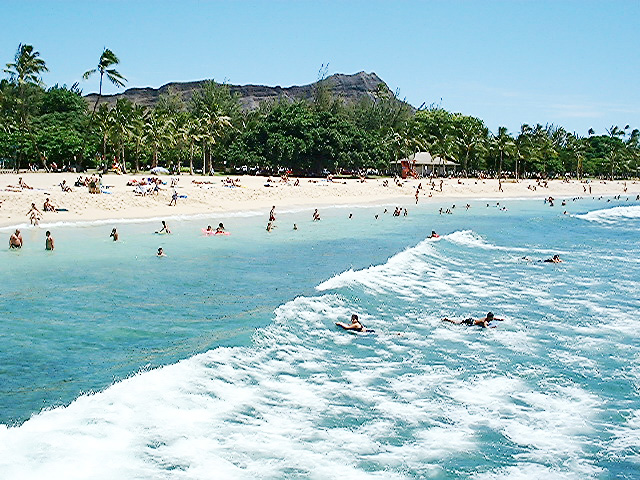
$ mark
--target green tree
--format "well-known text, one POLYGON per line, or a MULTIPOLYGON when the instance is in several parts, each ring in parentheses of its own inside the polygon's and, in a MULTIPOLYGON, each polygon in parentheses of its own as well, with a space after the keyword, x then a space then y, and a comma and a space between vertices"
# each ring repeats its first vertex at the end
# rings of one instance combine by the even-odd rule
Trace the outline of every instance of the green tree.
POLYGON ((99 88, 99 92, 94 105, 92 113, 92 118, 95 113, 102 95, 103 78, 106 74, 108 80, 117 87, 124 87, 126 83, 127 79, 114 68, 114 66, 119 64, 119 58, 109 49, 105 48, 100 57, 97 67, 88 71, 83 74, 83 79, 88 79, 95 73, 99 73, 100 77, 99 88))
POLYGON ((31 124, 31 117, 36 107, 37 98, 42 94, 42 85, 41 74, 48 71, 46 64, 40 57, 39 52, 34 50, 33 46, 24 44, 20 44, 15 55, 13 63, 7 63, 4 72, 8 74, 11 82, 15 85, 15 108, 17 112, 22 126, 31 140, 33 146, 39 158, 43 168, 47 168, 45 157, 40 152, 31 124))
POLYGON ((509 135, 506 127, 502 126, 498 128, 498 132, 493 136, 491 141, 493 149, 498 153, 499 162, 497 168, 498 177, 502 175, 502 170, 505 157, 512 157, 516 151, 516 145, 512 137, 509 135))

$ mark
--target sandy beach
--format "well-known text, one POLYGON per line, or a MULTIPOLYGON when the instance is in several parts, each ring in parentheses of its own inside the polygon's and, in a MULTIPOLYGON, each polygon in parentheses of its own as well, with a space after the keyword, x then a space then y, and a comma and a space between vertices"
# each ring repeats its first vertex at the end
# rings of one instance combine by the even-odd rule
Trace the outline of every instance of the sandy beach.
POLYGON ((26 173, 21 175, 7 174, 0 176, 0 227, 29 223, 27 215, 32 202, 41 212, 46 198, 57 208, 67 210, 56 212, 42 212, 40 223, 88 221, 112 219, 131 219, 244 211, 268 211, 273 204, 279 207, 320 207, 330 205, 389 203, 415 204, 416 187, 422 183, 419 201, 421 205, 450 198, 543 198, 551 196, 558 199, 583 196, 618 195, 634 196, 640 194, 640 184, 636 181, 591 181, 587 184, 573 180, 567 183, 560 180, 549 181, 547 187, 539 186, 535 180, 511 181, 502 182, 502 192, 497 180, 461 179, 443 179, 440 192, 440 179, 435 180, 433 189, 428 179, 412 179, 396 184, 393 179, 368 179, 364 183, 357 179, 335 180, 301 178, 295 187, 296 177, 285 183, 275 176, 270 183, 267 177, 246 176, 210 177, 184 175, 177 177, 159 176, 163 183, 157 193, 142 195, 135 192, 135 187, 126 185, 132 181, 152 177, 148 174, 126 175, 110 174, 103 176, 103 194, 91 194, 85 186, 73 187, 78 175, 73 173, 26 173), (176 206, 169 206, 173 192, 171 185, 172 178, 178 179, 176 189, 178 197, 176 206), (64 179, 72 191, 63 192, 60 186, 64 179), (30 188, 18 188, 19 176, 30 188), (238 186, 229 185, 226 179, 233 179, 238 186))

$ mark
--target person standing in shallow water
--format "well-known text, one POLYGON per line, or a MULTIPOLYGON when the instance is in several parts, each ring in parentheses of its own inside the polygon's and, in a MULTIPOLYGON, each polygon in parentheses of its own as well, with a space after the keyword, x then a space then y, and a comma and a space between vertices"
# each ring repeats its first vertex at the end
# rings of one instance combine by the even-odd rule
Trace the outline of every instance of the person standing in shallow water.
POLYGON ((46 231, 46 237, 45 246, 46 250, 53 251, 54 249, 54 239, 51 235, 51 231, 46 231))
POLYGON ((14 233, 10 236, 9 243, 9 248, 14 249, 19 249, 23 246, 23 241, 20 230, 16 229, 14 233))

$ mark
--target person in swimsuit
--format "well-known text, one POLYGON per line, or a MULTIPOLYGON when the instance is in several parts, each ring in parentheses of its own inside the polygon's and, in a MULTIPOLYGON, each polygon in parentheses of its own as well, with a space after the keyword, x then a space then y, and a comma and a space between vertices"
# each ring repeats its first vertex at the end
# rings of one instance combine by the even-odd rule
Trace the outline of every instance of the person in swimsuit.
POLYGON ((318 221, 320 220, 320 216, 318 210, 319 209, 315 209, 314 213, 313 214, 313 221, 318 221))
POLYGON ((163 233, 170 234, 171 232, 168 227, 168 226, 165 221, 162 221, 162 229, 154 233, 159 233, 159 234, 163 233))
POLYGON ((342 322, 336 322, 336 325, 346 330, 354 331, 359 332, 374 332, 368 329, 360 322, 357 314, 353 314, 351 317, 351 323, 347 324, 342 322))
POLYGON ((560 263, 564 262, 560 259, 559 255, 555 254, 552 258, 548 259, 546 259, 542 262, 549 263, 560 263))
POLYGON ((219 225, 216 229, 215 233, 218 234, 225 233, 225 229, 223 223, 219 223, 219 225))
POLYGON ((434 231, 432 231, 430 236, 426 238, 439 238, 439 235, 434 231))
POLYGON ((21 235, 20 230, 16 229, 14 233, 10 236, 9 243, 9 248, 14 249, 19 249, 21 248, 23 244, 23 240, 21 235))
POLYGON ((160 257, 166 257, 166 254, 164 252, 162 247, 159 247, 157 252, 157 256, 160 257))
POLYGON ((113 241, 118 241, 119 237, 119 235, 116 229, 117 228, 113 228, 111 233, 110 236, 112 239, 113 237, 113 241))
POLYGON ((38 225, 40 219, 42 214, 37 208, 35 204, 36 203, 32 203, 30 210, 26 214, 30 219, 31 224, 36 225, 38 225))
POLYGON ((471 318, 467 318, 463 320, 458 321, 449 319, 445 317, 441 320, 443 321, 451 323, 458 325, 475 326, 479 326, 484 328, 488 328, 490 326, 490 322, 495 321, 502 321, 505 319, 496 318, 492 312, 488 312, 486 317, 478 319, 471 318))
POLYGON ((275 206, 272 206, 272 208, 269 215, 269 222, 271 222, 275 221, 276 217, 275 216, 275 206))
POLYGON ((49 198, 47 198, 44 203, 43 205, 43 209, 46 213, 46 211, 52 212, 56 212, 57 210, 53 204, 51 203, 49 198))
POLYGON ((45 246, 46 250, 53 251, 54 249, 54 240, 52 236, 50 231, 46 231, 46 237, 45 246))

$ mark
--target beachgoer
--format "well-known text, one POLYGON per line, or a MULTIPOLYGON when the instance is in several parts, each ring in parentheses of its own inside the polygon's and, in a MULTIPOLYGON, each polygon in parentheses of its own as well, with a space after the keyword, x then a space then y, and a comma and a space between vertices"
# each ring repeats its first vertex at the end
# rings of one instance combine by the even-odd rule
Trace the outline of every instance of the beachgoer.
POLYGON ((318 212, 318 208, 317 210, 316 208, 313 214, 313 221, 318 221, 320 220, 320 216, 318 212))
POLYGON ((163 233, 170 234, 171 232, 167 225, 165 221, 162 221, 162 229, 154 233, 162 234, 163 233))
POLYGON ((19 181, 18 182, 19 186, 23 189, 32 189, 32 187, 28 185, 23 181, 22 177, 19 177, 19 181))
POLYGON ((354 214, 350 213, 348 218, 351 219, 352 219, 353 215, 354 214))
POLYGON ((56 212, 57 210, 53 204, 51 203, 49 198, 46 198, 46 199, 43 205, 43 211, 47 211, 56 212))
POLYGON ((174 188, 172 195, 171 202, 170 200, 169 206, 174 206, 177 204, 177 200, 178 196, 177 192, 174 188))
POLYGON ((219 223, 219 226, 217 228, 215 233, 220 234, 225 232, 225 229, 223 223, 219 223))
POLYGON ((113 228, 111 233, 110 236, 112 239, 113 237, 113 241, 118 241, 119 237, 119 235, 116 229, 117 228, 113 228))
POLYGON ((19 249, 23 246, 23 241, 20 230, 16 229, 14 233, 10 236, 9 243, 9 248, 14 249, 19 249))
POLYGON ((488 312, 486 317, 477 319, 471 318, 467 318, 463 320, 452 320, 445 317, 441 320, 443 321, 451 323, 458 325, 475 326, 479 326, 484 328, 488 328, 490 326, 490 322, 495 321, 502 321, 505 319, 496 318, 492 312, 488 312))
POLYGON ((33 202, 30 209, 26 214, 30 219, 31 224, 36 225, 38 225, 38 223, 40 219, 42 214, 37 208, 33 202))
POLYGON ((351 323, 348 324, 343 322, 336 322, 335 324, 340 327, 346 330, 361 332, 370 332, 373 330, 368 330, 359 320, 358 314, 353 314, 351 317, 351 323))
POLYGON ((52 236, 50 231, 46 231, 46 237, 45 246, 46 250, 54 251, 54 240, 52 236))
POLYGON ((272 208, 269 214, 269 222, 271 222, 275 221, 276 217, 275 216, 275 206, 272 206, 272 208))
POLYGON ((298 230, 297 224, 294 223, 293 228, 293 230, 298 230))
POLYGON ((211 225, 208 225, 206 231, 206 233, 214 233, 214 231, 211 225))
POLYGON ((559 255, 555 254, 557 255, 553 255, 553 257, 548 259, 546 259, 542 262, 549 263, 560 263, 564 262, 560 259, 559 255))
POLYGON ((267 232, 271 232, 272 229, 275 228, 275 224, 274 226, 273 221, 269 221, 267 225, 266 230, 267 232))
POLYGON ((436 232, 432 230, 431 235, 428 237, 426 238, 439 238, 439 236, 436 232))
POLYGON ((164 257, 167 255, 164 252, 162 247, 159 247, 157 252, 157 256, 160 257, 164 257))

